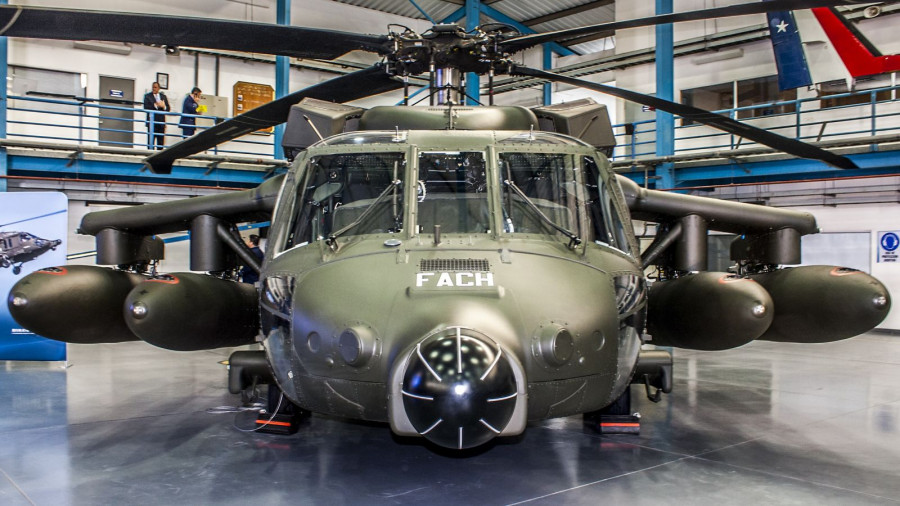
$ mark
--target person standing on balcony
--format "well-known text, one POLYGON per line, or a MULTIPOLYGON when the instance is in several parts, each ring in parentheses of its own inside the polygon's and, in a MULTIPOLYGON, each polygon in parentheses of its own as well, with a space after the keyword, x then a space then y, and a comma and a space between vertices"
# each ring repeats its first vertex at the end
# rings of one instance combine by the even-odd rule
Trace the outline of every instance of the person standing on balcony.
POLYGON ((194 87, 189 95, 184 99, 182 110, 182 115, 179 124, 185 138, 194 135, 196 128, 196 118, 192 116, 183 116, 186 115, 193 115, 202 114, 207 111, 205 106, 198 103, 202 96, 202 92, 199 87, 194 87))
MULTIPOLYGON (((150 145, 156 149, 163 149, 165 144, 165 114, 149 112, 148 115, 148 132, 151 137, 150 141, 150 145)), ((159 82, 153 82, 151 92, 144 94, 143 105, 145 110, 152 111, 163 111, 167 112, 171 110, 168 100, 165 94, 161 93, 159 82)))

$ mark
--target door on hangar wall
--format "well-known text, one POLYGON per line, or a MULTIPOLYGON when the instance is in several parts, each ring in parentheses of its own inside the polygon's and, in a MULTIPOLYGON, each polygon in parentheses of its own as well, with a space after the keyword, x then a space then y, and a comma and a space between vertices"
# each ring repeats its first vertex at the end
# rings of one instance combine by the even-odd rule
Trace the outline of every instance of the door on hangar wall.
POLYGON ((117 107, 113 109, 101 108, 99 112, 99 144, 103 146, 126 147, 133 147, 135 126, 134 99, 134 79, 104 76, 100 76, 100 101, 101 105, 117 107))

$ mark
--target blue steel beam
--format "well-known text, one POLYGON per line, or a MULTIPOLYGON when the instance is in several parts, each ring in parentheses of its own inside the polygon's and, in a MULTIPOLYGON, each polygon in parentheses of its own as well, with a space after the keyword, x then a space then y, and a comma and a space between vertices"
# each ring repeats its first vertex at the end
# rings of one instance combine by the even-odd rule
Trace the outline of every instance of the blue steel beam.
MULTIPOLYGON (((8 70, 7 66, 8 58, 8 39, 4 36, 0 36, 0 138, 7 138, 7 80, 8 70)), ((8 172, 8 157, 6 148, 0 148, 0 192, 7 192, 7 182, 5 177, 8 172)), ((0 0, 0 5, 4 5, 9 2, 6 0, 0 0)))
MULTIPOLYGON (((546 42, 542 47, 543 57, 543 64, 542 66, 543 70, 552 70, 552 50, 546 42)), ((542 85, 543 99, 543 105, 552 105, 552 84, 554 83, 548 81, 542 85)))
MULTIPOLYGON (((180 184, 241 187, 253 187, 263 182, 265 172, 257 170, 245 170, 220 168, 192 167, 175 165, 171 174, 153 174, 147 171, 141 172, 142 164, 91 160, 75 160, 73 164, 69 158, 53 158, 19 155, 10 155, 8 176, 56 177, 74 179, 108 180, 126 182, 143 182, 163 184, 180 184)), ((2 178, 5 184, 7 178, 2 178)))
MULTIPOLYGON (((430 86, 425 86, 421 88, 410 94, 408 97, 410 100, 420 94, 426 91, 430 91, 430 86)), ((404 105, 404 103, 407 100, 402 100, 395 104, 396 106, 404 105)))
POLYGON ((443 19, 437 24, 446 24, 455 23, 463 19, 466 15, 466 7, 461 7, 443 19))
MULTIPOLYGON (((482 13, 499 22, 507 24, 514 27, 522 33, 525 34, 532 34, 537 33, 532 29, 487 5, 481 4, 480 9, 482 13)), ((576 54, 573 51, 557 43, 548 43, 552 50, 561 56, 568 56, 576 54)))
MULTIPOLYGON (((672 101, 674 97, 674 51, 673 28, 672 23, 655 25, 656 95, 660 99, 672 101)), ((670 156, 674 154, 675 137, 674 124, 674 116, 670 113, 656 110, 656 156, 670 156)), ((677 184, 674 175, 674 163, 664 163, 656 168, 657 183, 655 187, 659 189, 672 188, 677 184)), ((673 0, 656 0, 656 15, 667 14, 673 12, 673 0)))
MULTIPOLYGON (((737 162, 733 161, 712 165, 677 168, 673 170, 679 184, 674 188, 704 186, 720 184, 731 184, 757 182, 816 179, 839 177, 859 177, 877 175, 900 175, 900 158, 897 151, 880 151, 848 155, 861 169, 855 170, 843 170, 832 167, 819 161, 798 158, 793 159, 752 162, 737 162)), ((619 172, 641 185, 645 184, 644 171, 619 172)))
POLYGON ((437 24, 433 18, 423 9, 417 4, 415 0, 409 0, 409 1, 429 22, 433 24, 437 24))
MULTIPOLYGON (((466 73, 465 93, 467 95, 464 101, 466 105, 477 105, 480 101, 480 78, 478 74, 473 72, 466 73)), ((465 0, 466 22, 466 31, 471 32, 477 28, 480 24, 480 10, 482 5, 480 0, 465 0)))
MULTIPOLYGON (((290 89, 290 62, 287 56, 277 55, 276 59, 275 72, 276 70, 275 83, 275 98, 278 99, 288 94, 290 89)), ((291 14, 290 12, 291 0, 278 0, 277 5, 277 9, 276 20, 278 25, 291 25, 291 14)), ((274 127, 274 157, 280 159, 284 158, 282 143, 285 125, 281 124, 274 127)))

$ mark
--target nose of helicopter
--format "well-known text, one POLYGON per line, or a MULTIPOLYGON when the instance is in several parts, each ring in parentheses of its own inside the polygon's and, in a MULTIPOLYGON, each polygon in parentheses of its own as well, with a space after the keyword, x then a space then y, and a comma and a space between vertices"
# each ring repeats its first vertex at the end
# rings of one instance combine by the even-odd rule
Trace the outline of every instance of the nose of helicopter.
POLYGON ((462 449, 474 447, 483 444, 502 432, 513 416, 518 388, 512 365, 500 346, 463 328, 455 327, 420 341, 407 364, 402 383, 403 406, 409 421, 418 433, 434 443, 447 448, 462 449))

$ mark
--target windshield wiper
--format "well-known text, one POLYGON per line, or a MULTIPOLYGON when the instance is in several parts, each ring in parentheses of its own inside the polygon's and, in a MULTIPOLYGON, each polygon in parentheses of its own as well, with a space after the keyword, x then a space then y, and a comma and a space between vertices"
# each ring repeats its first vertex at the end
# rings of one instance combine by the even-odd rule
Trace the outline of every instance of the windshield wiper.
POLYGON ((581 244, 582 239, 572 232, 556 223, 545 215, 535 203, 513 182, 509 179, 502 181, 515 192, 540 219, 570 239, 568 246, 570 249, 574 249, 581 244))
POLYGON ((364 211, 353 221, 339 230, 332 233, 329 236, 326 240, 326 243, 333 251, 336 250, 336 241, 337 237, 360 224, 362 222, 368 217, 378 204, 385 200, 388 195, 392 194, 392 191, 400 185, 402 181, 397 179, 392 181, 378 197, 366 207, 364 211))

